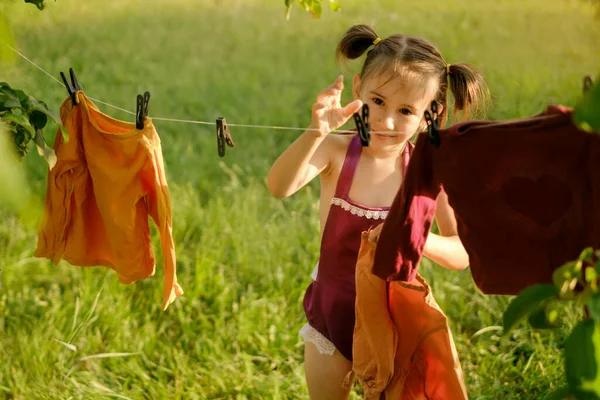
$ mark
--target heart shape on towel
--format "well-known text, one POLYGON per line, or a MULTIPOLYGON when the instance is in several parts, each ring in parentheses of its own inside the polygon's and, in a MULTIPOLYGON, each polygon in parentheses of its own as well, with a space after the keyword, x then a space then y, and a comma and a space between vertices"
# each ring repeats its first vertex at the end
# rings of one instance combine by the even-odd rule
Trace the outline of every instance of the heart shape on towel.
POLYGON ((536 180, 522 177, 514 177, 503 184, 500 190, 501 196, 505 203, 517 212, 543 226, 548 226, 563 216, 570 206, 572 201, 572 193, 568 185, 557 177, 545 174, 541 176, 536 180))

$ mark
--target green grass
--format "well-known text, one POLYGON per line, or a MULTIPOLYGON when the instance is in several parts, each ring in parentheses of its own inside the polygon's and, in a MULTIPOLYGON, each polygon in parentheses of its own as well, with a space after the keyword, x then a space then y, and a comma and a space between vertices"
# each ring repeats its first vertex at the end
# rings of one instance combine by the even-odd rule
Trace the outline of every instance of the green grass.
MULTIPOLYGON (((162 140, 172 197, 179 280, 186 294, 161 313, 162 277, 160 250, 156 277, 127 286, 119 283, 114 273, 101 267, 84 269, 33 258, 39 209, 32 205, 22 215, 0 209, 0 265, 3 271, 0 293, 0 399, 202 399, 307 398, 302 362, 303 346, 297 332, 304 322, 301 300, 319 251, 318 188, 316 182, 288 200, 270 198, 265 185, 266 171, 278 155, 300 132, 231 128, 236 145, 222 160, 217 156, 214 127, 155 121, 162 140), (134 353, 125 356, 79 360, 83 357, 105 353, 134 353), (57 341, 72 343, 75 352, 57 341)), ((112 0, 56 0, 43 13, 17 0, 1 7, 9 15, 18 48, 55 77, 72 66, 87 94, 132 111, 137 93, 151 91, 150 112, 152 116, 212 121, 223 115, 231 123, 307 126, 315 93, 334 80, 339 71, 334 62, 334 49, 341 34, 351 23, 371 23, 381 37, 398 32, 423 35, 436 43, 449 63, 474 62, 485 74, 495 100, 489 118, 519 117, 537 113, 548 103, 574 104, 580 94, 583 75, 600 73, 600 23, 581 1, 554 0, 444 1, 342 1, 342 12, 327 12, 317 21, 296 7, 287 22, 282 0, 202 1, 112 0)), ((510 298, 483 295, 475 289, 468 271, 455 274, 424 261, 422 272, 433 288, 438 303, 449 317, 471 399, 535 399, 562 385, 561 344, 578 313, 566 309, 567 327, 555 332, 534 331, 522 325, 503 341, 499 338, 502 313, 510 298)), ((48 103, 56 111, 67 93, 61 86, 22 59, 12 66, 1 66, 0 78, 48 103)), ((38 207, 45 190, 46 166, 34 153, 25 159, 29 187, 38 207)), ((98 104, 103 111, 132 122, 131 115, 98 104)), ((45 131, 50 144, 56 128, 51 126, 45 131)), ((358 65, 352 63, 346 84, 358 65)))

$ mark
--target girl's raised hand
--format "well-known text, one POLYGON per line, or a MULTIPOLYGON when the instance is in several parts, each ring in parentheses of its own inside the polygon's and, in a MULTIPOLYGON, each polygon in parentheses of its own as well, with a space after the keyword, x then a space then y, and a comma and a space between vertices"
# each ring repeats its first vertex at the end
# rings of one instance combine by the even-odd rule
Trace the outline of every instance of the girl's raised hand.
POLYGON ((343 78, 341 74, 333 84, 329 86, 319 93, 316 101, 312 108, 312 116, 311 129, 316 129, 319 136, 324 136, 344 125, 350 117, 362 107, 362 100, 354 100, 344 107, 340 105, 341 94, 344 87, 343 78))

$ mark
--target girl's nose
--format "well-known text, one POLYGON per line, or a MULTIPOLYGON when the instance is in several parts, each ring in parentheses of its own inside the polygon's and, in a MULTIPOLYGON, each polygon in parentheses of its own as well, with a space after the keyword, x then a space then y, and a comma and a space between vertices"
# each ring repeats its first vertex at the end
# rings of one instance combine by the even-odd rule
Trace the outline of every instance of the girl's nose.
POLYGON ((384 124, 385 128, 391 131, 394 131, 395 124, 394 123, 394 119, 390 117, 386 117, 384 120, 384 124))

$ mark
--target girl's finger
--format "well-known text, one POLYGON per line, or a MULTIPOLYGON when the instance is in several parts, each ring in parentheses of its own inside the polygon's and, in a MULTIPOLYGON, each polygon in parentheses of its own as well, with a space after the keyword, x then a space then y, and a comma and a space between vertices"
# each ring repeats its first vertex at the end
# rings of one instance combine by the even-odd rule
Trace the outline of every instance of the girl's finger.
POLYGON ((327 105, 325 101, 317 101, 312 107, 313 112, 315 110, 317 110, 322 109, 327 107, 327 105))
POLYGON ((334 88, 328 88, 319 93, 317 97, 317 100, 325 98, 334 97, 338 97, 341 95, 341 91, 334 88))
POLYGON ((333 83, 326 88, 324 89, 326 90, 333 89, 337 91, 339 91, 343 90, 344 85, 343 82, 343 77, 341 74, 333 83))
POLYGON ((343 114, 345 118, 349 118, 361 108, 363 104, 361 100, 357 99, 345 106, 342 110, 342 114, 343 114))

